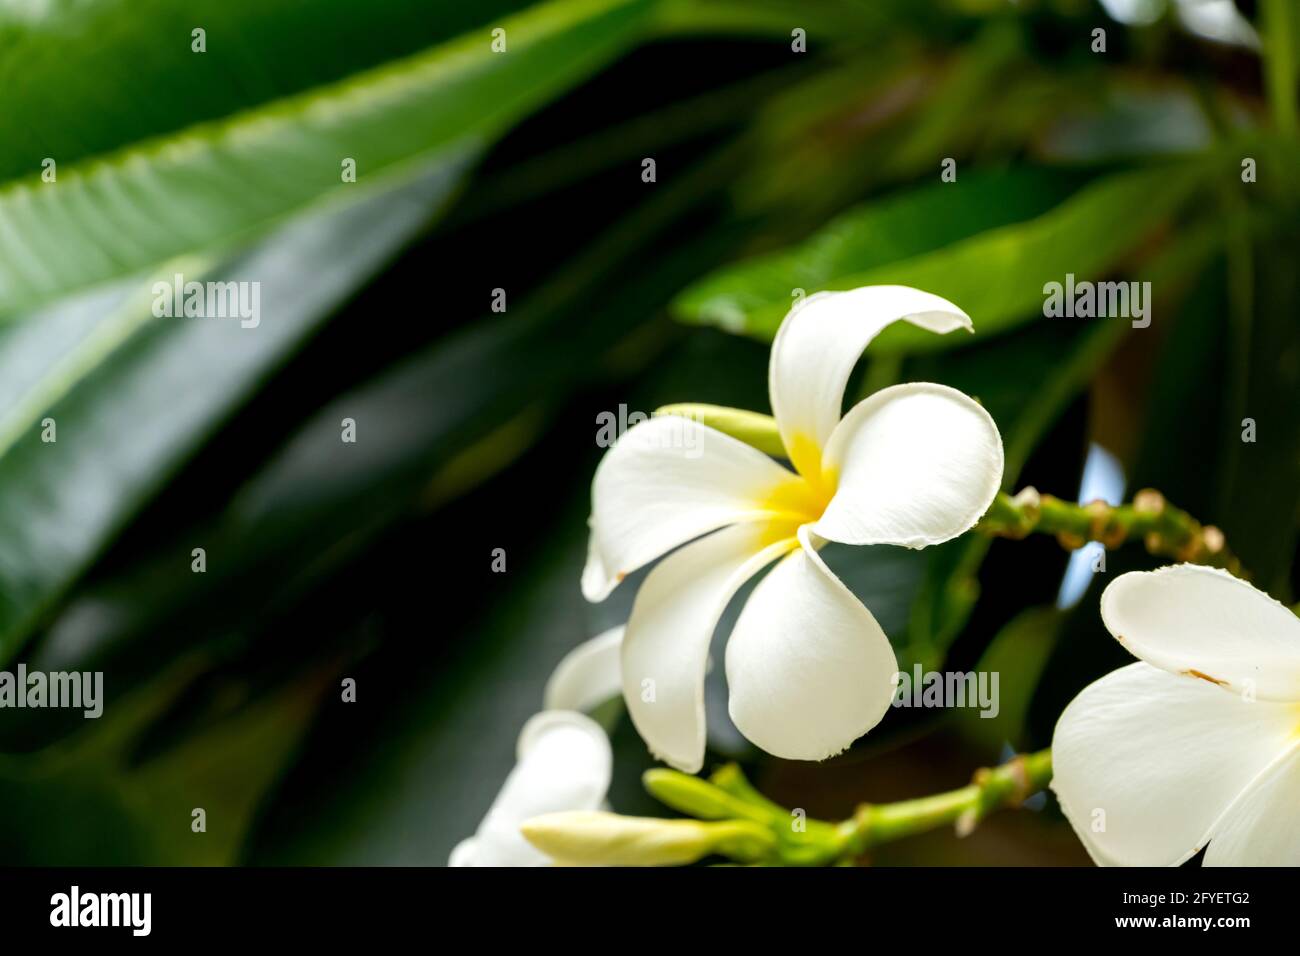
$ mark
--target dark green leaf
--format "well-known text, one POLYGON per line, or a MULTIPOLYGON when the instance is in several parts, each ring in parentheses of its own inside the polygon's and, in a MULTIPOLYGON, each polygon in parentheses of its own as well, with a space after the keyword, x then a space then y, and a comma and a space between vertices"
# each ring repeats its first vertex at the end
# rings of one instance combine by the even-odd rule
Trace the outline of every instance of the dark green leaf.
POLYGON ((42 616, 187 456, 362 283, 374 274, 439 208, 457 180, 458 167, 445 167, 400 190, 294 223, 260 246, 216 268, 177 266, 191 278, 260 282, 261 324, 246 328, 239 318, 154 318, 149 285, 126 297, 116 313, 105 314, 99 298, 6 330, 0 342, 0 370, 11 364, 33 370, 0 427, 0 482, 7 490, 0 508, 0 661, 10 660, 42 616), (45 442, 45 418, 54 421, 54 442, 45 442))
POLYGON ((180 254, 221 247, 248 238, 321 199, 340 200, 365 184, 379 184, 434 158, 450 159, 482 145, 561 89, 595 69, 631 40, 649 10, 646 0, 554 0, 500 22, 508 37, 508 54, 493 53, 491 33, 482 30, 339 81, 156 138, 123 143, 113 151, 59 167, 56 182, 42 182, 38 171, 0 186, 0 315, 31 307, 92 284, 133 273, 180 254), (357 183, 343 182, 342 162, 355 160, 357 183))
MULTIPOLYGON (((980 336, 1004 331, 1041 314, 1046 282, 1063 282, 1068 272, 1080 280, 1105 274, 1171 214, 1205 176, 1207 167, 1198 163, 1118 174, 1090 184, 1037 218, 1018 221, 1045 194, 1032 187, 1022 196, 1015 176, 1008 175, 966 186, 959 182, 934 186, 892 202, 871 206, 837 222, 793 253, 730 268, 690 288, 676 302, 677 311, 688 320, 719 325, 727 330, 770 340, 790 306, 792 290, 802 288, 806 293, 876 284, 910 285, 947 297, 969 313, 980 336)), ((873 342, 873 353, 936 351, 968 345, 969 336, 936 336, 899 322, 873 342)))

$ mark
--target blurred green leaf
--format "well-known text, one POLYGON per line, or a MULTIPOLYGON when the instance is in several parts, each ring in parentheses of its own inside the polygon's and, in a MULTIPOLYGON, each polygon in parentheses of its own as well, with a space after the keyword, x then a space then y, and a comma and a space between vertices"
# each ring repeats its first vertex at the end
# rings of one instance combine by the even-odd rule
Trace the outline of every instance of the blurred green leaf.
POLYGON ((880 28, 901 17, 911 5, 899 0, 874 0, 869 4, 846 0, 824 0, 811 6, 798 0, 665 0, 658 21, 661 30, 693 34, 719 33, 734 36, 756 35, 789 38, 793 29, 799 26, 812 35, 811 43, 835 42, 843 38, 848 31, 880 28))
POLYGON ((1297 80, 1300 76, 1300 15, 1294 3, 1287 0, 1262 0, 1261 17, 1263 30, 1265 82, 1275 128, 1282 134, 1294 138, 1300 118, 1297 114, 1297 80))
POLYGON ((1228 350, 1230 355, 1223 393, 1226 407, 1215 461, 1220 482, 1216 510, 1229 542, 1258 585, 1286 604, 1293 600, 1290 570, 1295 559, 1300 521, 1300 327, 1295 310, 1300 298, 1300 276, 1295 267, 1295 253, 1300 237, 1292 225, 1280 233, 1241 238, 1241 248, 1229 255, 1229 277, 1240 269, 1243 285, 1230 281, 1228 350), (1253 440, 1245 441, 1247 419, 1252 423, 1253 440), (1246 301, 1232 301, 1239 293, 1246 301))
POLYGON ((452 629, 429 618, 430 633, 411 638, 439 637, 445 657, 429 663, 429 652, 418 653, 395 642, 389 660, 373 659, 370 668, 357 670, 358 687, 385 694, 384 707, 359 727, 337 725, 333 732, 351 738, 350 771, 339 777, 334 747, 318 742, 299 765, 302 780, 289 780, 282 800, 259 828, 250 863, 280 865, 444 865, 454 844, 473 833, 515 761, 515 738, 526 719, 541 708, 543 680, 567 650, 593 634, 585 631, 586 604, 576 585, 585 555, 586 489, 576 482, 568 501, 552 502, 537 529, 549 540, 542 552, 507 576, 498 576, 500 592, 474 598, 475 618, 452 629), (324 772, 333 780, 327 793, 320 792, 310 776, 324 772), (306 807, 301 799, 305 790, 318 792, 306 807))
MULTIPOLYGON (((0 317, 93 284, 129 274, 183 253, 218 247, 246 239, 317 200, 342 198, 362 184, 380 183, 441 156, 456 162, 466 149, 479 147, 564 87, 595 69, 629 42, 645 18, 649 0, 553 0, 498 23, 508 33, 508 54, 493 53, 491 33, 481 30, 375 69, 157 138, 122 143, 113 151, 60 166, 56 182, 41 182, 39 169, 0 185, 0 317), (356 160, 357 186, 342 182, 343 159, 356 160)), ((167 84, 202 82, 201 72, 186 70, 167 84)))
MULTIPOLYGON (((102 295, 0 330, 0 371, 13 370, 23 386, 0 419, 0 483, 7 489, 0 507, 0 661, 10 660, 45 613, 133 515, 236 407, 317 329, 326 316, 383 266, 438 211, 458 181, 459 166, 444 166, 401 189, 290 224, 261 245, 214 268, 194 262, 187 278, 261 282, 261 324, 244 329, 239 318, 154 318, 148 286, 121 297, 117 312, 105 312, 102 295), (55 421, 55 442, 43 441, 45 418, 55 421)), ((175 557, 174 574, 188 574, 189 547, 175 557)))
POLYGON ((986 718, 976 709, 966 710, 965 733, 988 751, 998 754, 1006 744, 1017 751, 1028 745, 1025 728, 1031 702, 1040 677, 1056 644, 1065 612, 1051 606, 1037 606, 1024 609, 1002 628, 989 644, 974 670, 981 674, 998 674, 998 714, 986 718))
POLYGON ((957 188, 952 184, 936 183, 882 198, 838 216, 805 242, 793 248, 727 266, 688 288, 673 301, 676 313, 688 321, 715 325, 737 333, 756 333, 757 316, 781 312, 777 322, 789 308, 793 288, 810 292, 831 286, 838 277, 903 261, 943 248, 972 235, 1033 216, 1064 199, 1083 177, 1050 170, 1026 168, 1008 171, 974 173, 957 188))
POLYGON ((7 809, 0 817, 0 855, 9 865, 230 865, 246 839, 257 806, 281 775, 287 757, 297 748, 325 685, 323 671, 310 674, 251 705, 215 721, 179 746, 139 759, 135 750, 147 728, 182 691, 193 668, 185 663, 166 672, 149 687, 97 719, 83 722, 83 732, 65 746, 23 756, 0 755, 0 801, 7 809), (198 807, 204 810, 206 831, 194 832, 192 811, 198 807))
POLYGON ((477 0, 472 4, 443 0, 320 0, 45 0, 0 4, 0 141, 7 145, 0 157, 0 183, 39 174, 44 157, 56 159, 60 175, 75 163, 317 88, 447 41, 478 27, 486 31, 531 0, 477 0), (192 30, 205 29, 206 52, 193 52, 192 30))
POLYGON ((1068 272, 1080 280, 1104 275, 1170 216, 1207 174, 1207 164, 1188 163, 1117 174, 1090 184, 1037 218, 1000 225, 1023 214, 1027 204, 1044 195, 1027 179, 1028 196, 1020 196, 1015 174, 977 182, 971 194, 961 182, 934 186, 892 202, 871 206, 835 223, 793 253, 731 267, 686 290, 674 305, 687 321, 717 325, 729 331, 770 340, 790 306, 792 290, 848 289, 871 284, 906 284, 948 297, 973 316, 977 337, 936 336, 899 322, 871 344, 874 353, 937 351, 962 346, 1024 323, 1041 312, 1045 282, 1063 281, 1068 272), (966 231, 991 219, 991 227, 972 235, 966 231), (891 240, 894 232, 909 237, 896 244, 891 240))
MULTIPOLYGON (((250 861, 256 864, 331 865, 442 865, 454 845, 475 830, 515 760, 514 741, 525 720, 540 708, 545 680, 565 652, 607 627, 625 620, 635 590, 631 581, 598 607, 585 602, 578 585, 586 555, 590 478, 600 450, 582 441, 583 454, 555 455, 547 443, 514 468, 433 520, 437 566, 429 564, 430 595, 409 594, 411 634, 393 634, 357 672, 358 686, 384 695, 384 705, 324 725, 258 832, 250 861), (511 538, 509 571, 502 576, 488 571, 488 542, 511 538), (447 542, 483 541, 483 549, 460 560, 441 556, 447 542), (344 739, 355 758, 350 774, 337 776, 338 740, 344 739), (307 809, 302 805, 305 793, 317 794, 307 809), (320 779, 332 780, 327 793, 320 793, 320 779)), ((682 381, 708 381, 710 400, 733 403, 763 388, 763 358, 753 344, 716 335, 702 335, 643 371, 634 387, 618 393, 633 408, 651 408, 676 392, 682 381)), ((617 775, 609 799, 624 812, 656 812, 638 777, 652 759, 628 720, 619 720, 613 734, 617 775)), ((577 426, 569 418, 547 433, 547 442, 566 444, 577 426)), ((710 707, 710 735, 727 718, 710 707)), ((650 282, 662 295, 671 283, 650 282)), ((585 414, 579 420, 594 432, 594 421, 585 414)))
MULTIPOLYGON (((189 645, 257 633, 247 624, 303 597, 364 545, 416 506, 435 507, 473 487, 509 463, 531 444, 556 407, 579 386, 603 375, 602 359, 626 375, 655 357, 670 323, 654 323, 653 334, 627 338, 663 307, 665 296, 721 256, 731 240, 728 227, 705 230, 645 267, 635 255, 699 196, 710 192, 730 166, 707 163, 622 220, 521 307, 468 326, 338 397, 299 427, 215 517, 203 517, 120 571, 81 590, 33 649, 29 666, 47 670, 102 669, 115 674, 110 700, 189 645), (203 541, 210 557, 206 574, 177 573, 178 562, 186 570, 193 541, 203 541), (357 444, 340 442, 340 421, 347 416, 357 422, 357 444), (617 309, 597 308, 600 302, 617 303, 617 309)), ((26 711, 1 737, 10 748, 50 739, 65 724, 56 713, 26 711)))

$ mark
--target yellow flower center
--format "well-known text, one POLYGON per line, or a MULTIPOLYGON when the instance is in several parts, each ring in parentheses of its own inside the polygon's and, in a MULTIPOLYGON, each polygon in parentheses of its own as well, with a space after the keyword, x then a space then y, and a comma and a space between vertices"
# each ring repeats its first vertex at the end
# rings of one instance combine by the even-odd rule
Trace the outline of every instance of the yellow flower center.
POLYGON ((793 438, 790 450, 791 462, 798 472, 772 491, 763 502, 764 509, 789 517, 796 529, 799 525, 816 522, 825 511, 837 488, 838 477, 833 470, 823 469, 821 451, 816 442, 800 433, 793 438))

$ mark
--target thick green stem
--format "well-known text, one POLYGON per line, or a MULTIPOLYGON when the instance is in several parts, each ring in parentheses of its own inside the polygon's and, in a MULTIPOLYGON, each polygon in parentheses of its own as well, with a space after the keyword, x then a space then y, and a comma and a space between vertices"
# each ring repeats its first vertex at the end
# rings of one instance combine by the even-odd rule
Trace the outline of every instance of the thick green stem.
POLYGON ((878 805, 866 804, 859 807, 853 818, 843 824, 847 849, 854 856, 876 845, 949 825, 954 826, 959 837, 968 835, 983 818, 997 809, 1015 807, 1048 785, 1052 776, 1051 753, 1046 749, 1035 753, 1017 756, 1001 766, 977 770, 971 784, 959 789, 916 799, 878 805))
POLYGON ((1159 492, 1149 489, 1138 492, 1131 504, 1111 505, 1099 500, 1080 505, 1039 493, 1030 486, 1013 497, 1001 493, 975 528, 983 533, 1017 539, 1036 532, 1054 535, 1064 548, 1076 549, 1093 540, 1113 549, 1128 541, 1140 541, 1150 553, 1183 561, 1220 567, 1244 577, 1240 563, 1227 547, 1223 534, 1216 526, 1203 526, 1189 514, 1169 504, 1159 492))

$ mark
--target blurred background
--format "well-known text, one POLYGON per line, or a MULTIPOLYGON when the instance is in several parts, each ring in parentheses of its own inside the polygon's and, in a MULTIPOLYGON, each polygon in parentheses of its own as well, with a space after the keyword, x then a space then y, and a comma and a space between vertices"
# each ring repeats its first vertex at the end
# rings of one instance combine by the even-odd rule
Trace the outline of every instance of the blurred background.
MULTIPOLYGON (((991 410, 1007 443, 1006 491, 1030 484, 1063 498, 1125 500, 1147 485, 1223 532, 1259 587, 1294 602, 1300 501, 1300 152, 1296 142, 1300 12, 1293 0, 1019 0, 790 0, 478 0, 185 0, 0 1, 0 669, 103 671, 104 717, 63 710, 0 710, 0 862, 26 864, 439 864, 475 828, 514 761, 515 737, 563 653, 627 616, 633 585, 592 607, 578 593, 599 417, 694 400, 767 411, 767 347, 793 292, 899 282, 947 296, 973 316, 976 336, 882 335, 862 364, 849 398, 898 381, 932 380, 966 390, 991 410), (1150 281, 1152 322, 1043 318, 1043 284, 1066 277, 1150 281), (262 322, 153 316, 151 286, 179 272, 196 279, 260 282, 262 322), (191 833, 193 807, 206 809, 207 833, 191 833)), ((1083 685, 1128 660, 1099 624, 1096 595, 1115 572, 1164 564, 1134 545, 1108 554, 1104 575, 1048 538, 991 541, 972 533, 937 549, 828 549, 827 559, 891 635, 903 668, 1000 671, 1001 712, 897 710, 849 752, 824 764, 787 763, 757 753, 727 723, 722 668, 711 674, 709 763, 738 759, 765 794, 825 819, 847 817, 858 802, 901 799, 964 785, 976 768, 1049 743, 1058 712, 1083 685)), ((963 841, 946 830, 881 847, 878 864, 1084 864, 1087 858, 1049 797, 994 817, 963 841)), ((650 758, 625 717, 615 719, 615 810, 666 814, 639 786, 650 758)))

